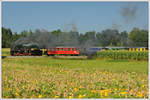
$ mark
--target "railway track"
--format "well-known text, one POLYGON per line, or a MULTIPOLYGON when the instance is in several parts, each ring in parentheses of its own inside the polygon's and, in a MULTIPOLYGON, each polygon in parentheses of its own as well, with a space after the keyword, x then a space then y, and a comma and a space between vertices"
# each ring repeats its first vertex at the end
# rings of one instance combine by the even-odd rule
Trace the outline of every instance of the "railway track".
POLYGON ((56 58, 69 59, 87 59, 89 57, 85 56, 2 56, 2 59, 7 58, 56 58))

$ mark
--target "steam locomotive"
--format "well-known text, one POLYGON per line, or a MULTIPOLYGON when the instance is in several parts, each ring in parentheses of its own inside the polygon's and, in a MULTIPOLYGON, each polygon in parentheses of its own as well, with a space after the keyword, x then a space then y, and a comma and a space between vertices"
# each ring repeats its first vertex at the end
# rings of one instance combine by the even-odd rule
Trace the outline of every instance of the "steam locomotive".
POLYGON ((12 48, 11 47, 10 54, 12 56, 42 56, 43 52, 42 54, 42 50, 40 50, 39 46, 36 44, 24 44, 22 45, 18 45, 12 48))

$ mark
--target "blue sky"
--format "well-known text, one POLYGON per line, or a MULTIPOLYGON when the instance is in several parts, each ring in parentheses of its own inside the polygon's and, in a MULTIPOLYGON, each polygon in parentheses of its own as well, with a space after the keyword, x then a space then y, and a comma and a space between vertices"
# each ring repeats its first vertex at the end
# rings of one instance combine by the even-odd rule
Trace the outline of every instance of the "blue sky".
POLYGON ((146 2, 2 2, 2 26, 6 28, 10 28, 13 32, 18 32, 18 33, 24 30, 26 30, 33 29, 31 30, 40 29, 45 29, 49 31, 56 30, 56 29, 67 30, 71 29, 71 22, 75 23, 77 27, 79 32, 82 33, 89 31, 94 31, 92 30, 99 32, 105 29, 111 28, 114 26, 121 31, 127 30, 129 32, 134 27, 138 27, 142 29, 147 29, 148 27, 148 3, 146 2), (126 17, 130 19, 128 20, 122 16, 120 12, 122 11, 122 9, 126 7, 132 7, 136 6, 137 9, 134 18, 130 18, 132 16, 126 17))

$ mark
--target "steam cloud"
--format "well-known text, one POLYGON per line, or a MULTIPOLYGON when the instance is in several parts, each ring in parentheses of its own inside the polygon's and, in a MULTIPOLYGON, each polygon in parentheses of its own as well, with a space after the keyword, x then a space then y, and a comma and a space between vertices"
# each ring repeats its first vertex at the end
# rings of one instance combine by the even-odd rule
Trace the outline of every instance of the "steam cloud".
POLYGON ((123 7, 121 9, 120 13, 122 17, 123 17, 125 21, 129 22, 130 21, 134 21, 136 19, 137 9, 138 11, 138 6, 136 5, 128 5, 130 4, 126 5, 123 7))
POLYGON ((11 48, 13 49, 18 45, 29 44, 29 43, 33 44, 37 44, 40 48, 54 48, 58 46, 74 47, 82 48, 83 47, 88 47, 92 45, 92 41, 87 40, 84 44, 80 44, 79 41, 79 34, 76 32, 61 32, 63 33, 59 36, 57 36, 54 34, 45 30, 36 30, 33 34, 26 36, 28 37, 19 38, 18 40, 13 43, 11 48))

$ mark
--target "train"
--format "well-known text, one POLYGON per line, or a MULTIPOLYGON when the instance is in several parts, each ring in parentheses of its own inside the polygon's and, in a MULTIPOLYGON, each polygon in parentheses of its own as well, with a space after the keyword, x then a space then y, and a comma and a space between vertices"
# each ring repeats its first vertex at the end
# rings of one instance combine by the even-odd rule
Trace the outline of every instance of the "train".
POLYGON ((45 53, 43 53, 49 56, 60 55, 66 55, 77 56, 81 53, 79 53, 79 48, 71 47, 58 47, 54 48, 50 48, 46 49, 45 53))
POLYGON ((95 54, 97 52, 104 50, 122 50, 137 51, 142 51, 140 50, 144 51, 149 49, 146 47, 89 47, 85 48, 69 47, 61 46, 50 48, 42 49, 44 48, 38 48, 40 47, 33 45, 35 46, 31 46, 27 45, 29 46, 24 46, 17 48, 17 47, 13 49, 10 50, 10 55, 13 56, 40 56, 44 55, 51 56, 61 55, 66 56, 76 56, 85 55, 87 56, 95 54))

